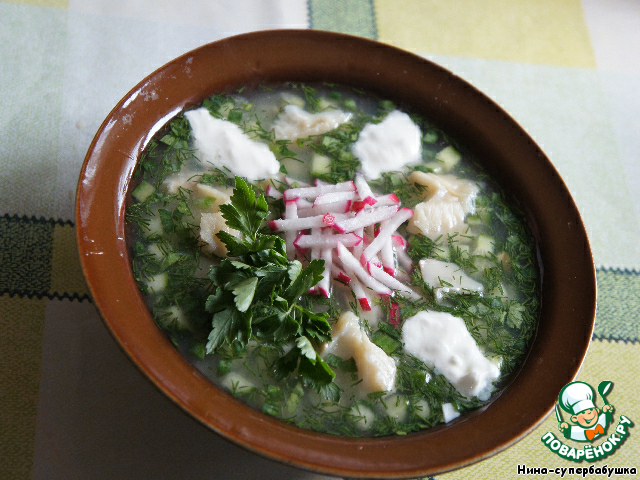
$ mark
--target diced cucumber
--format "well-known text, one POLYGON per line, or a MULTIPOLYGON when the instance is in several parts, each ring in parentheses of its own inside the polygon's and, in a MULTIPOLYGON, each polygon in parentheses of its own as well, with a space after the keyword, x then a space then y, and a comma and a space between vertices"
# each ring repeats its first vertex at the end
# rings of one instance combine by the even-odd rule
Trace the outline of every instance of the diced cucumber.
POLYGON ((216 197, 210 196, 206 196, 198 199, 195 203, 195 205, 198 209, 203 210, 208 210, 214 205, 216 201, 216 197))
POLYGON ((408 412, 408 406, 409 402, 406 397, 399 396, 395 394, 392 394, 384 399, 386 406, 386 412, 388 416, 392 417, 401 422, 405 420, 408 412))
POLYGON ((154 193, 155 187, 146 181, 142 181, 132 192, 133 197, 140 202, 144 202, 150 195, 154 193))
POLYGON ((335 109, 337 106, 336 102, 330 99, 324 98, 326 97, 322 97, 317 100, 319 101, 318 102, 317 107, 319 111, 322 111, 330 109, 335 109))
POLYGON ((466 216, 466 221, 469 226, 478 226, 483 224, 483 222, 479 214, 475 213, 477 214, 471 215, 466 216))
POLYGON ((191 326, 189 321, 180 307, 174 305, 165 310, 166 314, 161 320, 163 324, 168 326, 171 325, 175 327, 180 330, 190 330, 191 326))
POLYGON ((343 107, 348 110, 353 111, 355 111, 357 107, 357 106, 354 100, 349 98, 348 98, 343 101, 343 107))
POLYGON ((164 232, 159 214, 149 217, 148 230, 145 230, 144 233, 147 237, 154 235, 162 235, 164 232))
POLYGON ((420 417, 425 419, 428 418, 431 412, 431 409, 429 404, 426 400, 422 399, 415 404, 415 411, 416 415, 420 417))
POLYGON ((145 279, 144 283, 156 294, 162 291, 166 287, 168 279, 167 274, 164 272, 156 275, 150 279, 145 279))
POLYGON ((436 153, 435 159, 443 164, 444 171, 450 171, 461 159, 461 154, 452 146, 448 146, 436 153))
POLYGON ((312 158, 311 167, 310 173, 317 176, 331 173, 331 159, 325 156, 317 154, 314 154, 312 158))
POLYGON ((495 239, 489 235, 483 234, 479 234, 476 238, 476 245, 474 251, 474 255, 485 256, 489 253, 494 251, 494 245, 495 239))

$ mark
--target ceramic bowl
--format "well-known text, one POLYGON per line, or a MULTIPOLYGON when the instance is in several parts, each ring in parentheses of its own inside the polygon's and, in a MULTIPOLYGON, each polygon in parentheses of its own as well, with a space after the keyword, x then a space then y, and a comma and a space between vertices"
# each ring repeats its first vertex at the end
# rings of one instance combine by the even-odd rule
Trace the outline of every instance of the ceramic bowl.
POLYGON ((370 40, 326 32, 286 30, 251 33, 211 43, 179 57, 145 78, 122 99, 102 124, 86 156, 78 186, 76 214, 77 238, 83 271, 97 309, 120 346, 145 375, 176 404, 218 434, 260 455, 305 469, 342 477, 405 478, 432 475, 478 462, 514 444, 538 426, 550 412, 561 388, 575 377, 586 354, 592 334, 595 312, 596 286, 592 255, 580 215, 567 189, 551 162, 522 128, 488 97, 444 68, 411 53, 370 40), (132 275, 125 236, 125 206, 136 162, 151 137, 177 113, 217 92, 232 91, 244 85, 283 81, 310 82, 325 81, 358 87, 403 104, 430 119, 468 148, 524 210, 538 244, 542 279, 541 313, 538 328, 526 361, 509 386, 483 408, 464 415, 450 423, 410 435, 373 438, 343 438, 296 428, 247 406, 213 384, 184 359, 153 322, 132 275))

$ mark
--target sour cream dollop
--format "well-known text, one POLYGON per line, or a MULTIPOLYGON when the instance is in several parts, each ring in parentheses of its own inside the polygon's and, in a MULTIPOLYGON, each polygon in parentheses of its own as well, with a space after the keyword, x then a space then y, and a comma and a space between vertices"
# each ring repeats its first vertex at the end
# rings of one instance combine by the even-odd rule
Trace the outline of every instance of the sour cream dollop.
POLYGON ((360 133, 358 140, 352 145, 352 152, 361 162, 362 172, 367 179, 376 179, 384 172, 400 170, 406 165, 421 161, 421 130, 406 113, 394 110, 381 122, 377 124, 367 124, 360 133))
POLYGON ((403 327, 402 339, 406 351, 424 362, 438 373, 443 374, 459 392, 468 398, 477 397, 481 400, 487 400, 490 396, 493 389, 492 383, 497 380, 500 374, 499 368, 487 358, 483 354, 473 338, 466 328, 463 320, 446 312, 422 311, 406 320, 403 327))
POLYGON ((197 157, 204 163, 210 163, 219 168, 227 168, 236 175, 246 178, 250 181, 267 178, 276 175, 279 171, 280 165, 275 156, 269 149, 266 144, 252 139, 235 124, 229 121, 213 117, 205 107, 184 113, 191 126, 197 157))

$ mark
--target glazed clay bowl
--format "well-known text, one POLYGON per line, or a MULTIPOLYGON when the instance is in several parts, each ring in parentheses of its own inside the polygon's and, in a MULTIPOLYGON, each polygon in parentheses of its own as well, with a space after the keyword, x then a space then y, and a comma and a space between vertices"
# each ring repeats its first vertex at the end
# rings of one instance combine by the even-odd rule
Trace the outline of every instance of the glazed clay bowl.
POLYGON ((329 32, 286 30, 245 34, 206 45, 175 59, 146 78, 125 96, 104 121, 87 153, 78 186, 76 220, 77 237, 83 270, 97 309, 120 346, 142 372, 176 404, 219 435, 257 454, 305 469, 342 477, 401 478, 428 476, 465 466, 496 454, 530 433, 550 412, 561 388, 575 377, 586 354, 593 330, 596 293, 594 266, 585 230, 569 191, 546 156, 516 122, 486 96, 450 72, 418 56, 373 41, 329 32), (125 236, 125 209, 138 157, 153 135, 181 110, 199 103, 214 93, 237 90, 241 86, 284 81, 307 82, 327 81, 360 88, 407 106, 431 120, 471 151, 524 211, 538 245, 541 270, 541 310, 538 328, 527 358, 511 383, 485 407, 464 415, 447 424, 410 435, 369 438, 346 438, 312 432, 291 426, 251 408, 214 385, 179 353, 154 323, 132 275, 125 236))

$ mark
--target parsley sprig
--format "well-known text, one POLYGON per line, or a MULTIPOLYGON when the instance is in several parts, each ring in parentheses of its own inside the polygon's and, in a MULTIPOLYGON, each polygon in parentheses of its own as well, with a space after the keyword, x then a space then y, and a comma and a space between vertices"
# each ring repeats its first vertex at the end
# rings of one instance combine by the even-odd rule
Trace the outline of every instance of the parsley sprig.
POLYGON ((206 300, 206 310, 212 314, 212 326, 206 346, 206 353, 212 353, 222 347, 237 344, 244 346, 254 336, 262 343, 273 343, 284 353, 284 346, 290 348, 287 353, 280 356, 272 366, 277 379, 285 378, 297 369, 300 376, 318 391, 325 389, 335 376, 328 364, 320 358, 314 347, 314 343, 330 341, 330 325, 327 319, 328 314, 317 314, 304 307, 298 300, 323 278, 324 260, 313 260, 305 267, 297 260, 287 259, 285 243, 279 236, 261 234, 260 227, 269 212, 267 202, 262 194, 258 197, 242 178, 236 176, 236 184, 230 204, 221 205, 220 210, 229 227, 241 233, 242 239, 222 231, 216 234, 228 249, 228 257, 218 265, 210 267, 209 276, 214 286, 214 292, 206 300))

